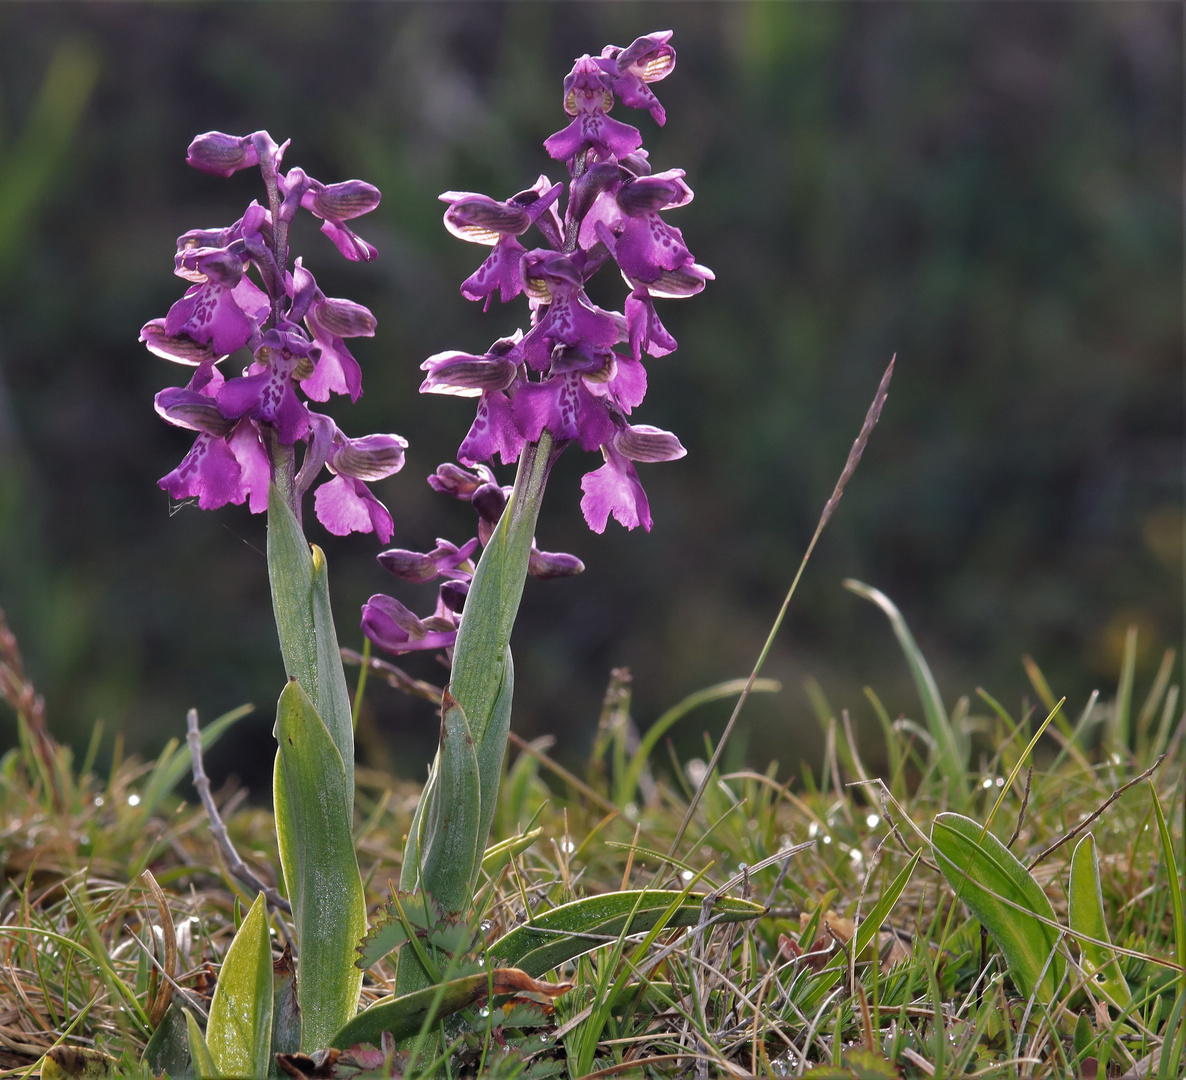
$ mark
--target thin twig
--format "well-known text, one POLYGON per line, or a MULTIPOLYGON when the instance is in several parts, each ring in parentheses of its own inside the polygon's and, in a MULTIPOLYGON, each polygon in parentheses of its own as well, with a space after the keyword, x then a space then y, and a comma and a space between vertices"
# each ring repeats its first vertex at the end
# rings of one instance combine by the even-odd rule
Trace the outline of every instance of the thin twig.
POLYGON ((669 854, 674 854, 683 838, 724 751, 725 746, 773 644, 803 573, 824 528, 828 522, 857 466, 885 403, 896 357, 890 360, 860 431, 850 451, 843 470, 827 503, 765 642, 731 715, 670 847, 669 854))
POLYGON ((234 847, 212 797, 209 779, 204 769, 198 715, 196 709, 190 709, 187 714, 187 740, 190 751, 194 786, 200 797, 209 821, 210 832, 231 873, 250 889, 264 893, 268 903, 287 913, 292 914, 291 904, 272 887, 262 882, 241 859, 234 847))
POLYGON ((1044 850, 1028 864, 1027 869, 1032 872, 1034 868, 1057 850, 1084 830, 1127 790, 1151 776, 1160 766, 1167 756, 1163 753, 1151 767, 1141 774, 1113 791, 1106 801, 1090 815, 1044 850))

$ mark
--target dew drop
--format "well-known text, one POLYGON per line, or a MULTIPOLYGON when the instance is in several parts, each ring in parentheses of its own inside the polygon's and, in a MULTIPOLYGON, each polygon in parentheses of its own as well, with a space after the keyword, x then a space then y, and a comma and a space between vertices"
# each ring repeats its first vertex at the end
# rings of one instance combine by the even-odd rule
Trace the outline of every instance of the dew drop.
POLYGON ((139 805, 141 801, 141 797, 137 793, 133 793, 127 796, 127 805, 134 807, 139 805))

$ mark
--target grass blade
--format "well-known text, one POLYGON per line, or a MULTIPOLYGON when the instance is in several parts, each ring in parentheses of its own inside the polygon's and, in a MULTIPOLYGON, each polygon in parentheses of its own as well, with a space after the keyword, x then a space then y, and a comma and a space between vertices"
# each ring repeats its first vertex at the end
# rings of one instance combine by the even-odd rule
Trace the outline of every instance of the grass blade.
MULTIPOLYGON (((624 776, 617 782, 614 801, 618 807, 623 807, 632 800, 642 773, 651 754, 665 733, 676 723, 691 711, 704 704, 741 693, 747 685, 746 679, 733 679, 701 690, 689 695, 662 714, 659 718, 641 737, 638 748, 632 757, 624 776)), ((775 693, 781 691, 781 683, 772 679, 755 679, 750 691, 775 693)))
POLYGON ((927 725, 935 745, 934 751, 938 772, 948 781, 950 793, 963 805, 967 805, 969 793, 965 769, 968 750, 965 739, 952 725, 942 701, 935 679, 900 611, 888 597, 879 590, 853 579, 848 579, 843 583, 848 590, 880 607, 887 617, 906 659, 918 691, 927 725))

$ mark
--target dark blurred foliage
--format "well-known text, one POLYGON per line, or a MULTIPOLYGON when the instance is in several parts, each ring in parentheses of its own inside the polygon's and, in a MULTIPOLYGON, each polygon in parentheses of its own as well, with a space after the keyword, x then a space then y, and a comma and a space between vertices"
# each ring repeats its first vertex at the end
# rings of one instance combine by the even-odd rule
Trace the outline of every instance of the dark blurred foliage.
MULTIPOLYGON (((282 678, 266 585, 263 522, 240 509, 172 512, 157 484, 190 442, 152 413, 153 392, 186 376, 135 343, 140 324, 164 312, 185 286, 170 273, 174 237, 188 228, 230 224, 262 189, 253 173, 222 181, 186 169, 183 150, 196 132, 267 130, 294 141, 287 159, 328 183, 358 175, 383 189, 384 203, 358 230, 381 249, 376 264, 348 266, 311 227, 295 239, 327 293, 367 302, 379 317, 378 337, 358 343, 366 397, 331 409, 348 433, 393 429, 412 440, 407 469, 378 487, 397 518, 396 544, 426 550, 436 535, 471 536, 467 509, 431 493, 422 477, 452 455, 472 416, 471 403, 416 396, 421 359, 446 347, 478 351, 525 319, 522 301, 483 316, 456 291, 483 253, 445 234, 438 192, 466 188, 504 197, 559 169, 539 143, 563 124, 559 85, 574 56, 671 27, 679 66, 658 91, 670 114, 666 129, 635 113, 657 168, 684 167, 697 199, 670 217, 718 279, 699 298, 660 305, 681 350, 650 365, 651 392, 637 418, 676 430, 690 451, 685 461, 642 470, 657 520, 653 533, 590 535, 579 518, 579 475, 599 463, 571 448, 555 472, 539 530, 541 546, 578 553, 589 568, 578 580, 529 584, 517 634, 517 730, 558 734, 562 756, 584 754, 610 667, 630 665, 641 725, 688 691, 748 671, 891 353, 899 366, 883 419, 808 572, 768 668, 787 688, 750 711, 750 760, 817 758, 821 738, 801 686, 809 674, 865 724, 864 683, 876 686, 893 711, 918 708, 883 615, 839 587, 848 575, 881 587, 903 608, 949 699, 982 685, 1015 708, 1027 693, 1020 657, 1031 653, 1072 704, 1114 680, 1124 627, 1140 625, 1144 667, 1182 635, 1182 8, 1172 3, 1102 4, 0 4, 0 439, 0 594, 60 736, 82 742, 97 715, 147 751, 181 732, 187 705, 208 718, 247 699, 260 710, 218 762, 264 790, 272 709, 282 678)), ((360 751, 373 762, 419 776, 435 738, 430 706, 374 688, 360 751)), ((373 538, 338 540, 313 529, 330 560, 342 644, 359 645, 358 606, 373 591, 411 592, 378 569, 373 538)), ((681 724, 680 750, 691 753, 722 715, 705 712, 681 724)), ((424 657, 415 672, 439 680, 444 671, 424 657)))

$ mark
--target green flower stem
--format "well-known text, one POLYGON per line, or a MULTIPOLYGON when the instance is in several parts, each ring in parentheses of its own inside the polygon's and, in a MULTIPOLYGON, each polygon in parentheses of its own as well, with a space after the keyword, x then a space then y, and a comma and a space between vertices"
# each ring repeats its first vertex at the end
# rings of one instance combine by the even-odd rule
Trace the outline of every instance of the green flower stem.
MULTIPOLYGON (((450 690, 466 714, 480 758, 487 748, 490 719, 503 682, 504 659, 522 595, 537 519, 550 465, 553 438, 546 430, 538 442, 528 444, 521 453, 514 489, 501 520, 482 555, 469 588, 466 605, 455 643, 450 690)), ((503 734, 501 747, 494 747, 501 765, 506 738, 503 734)))

